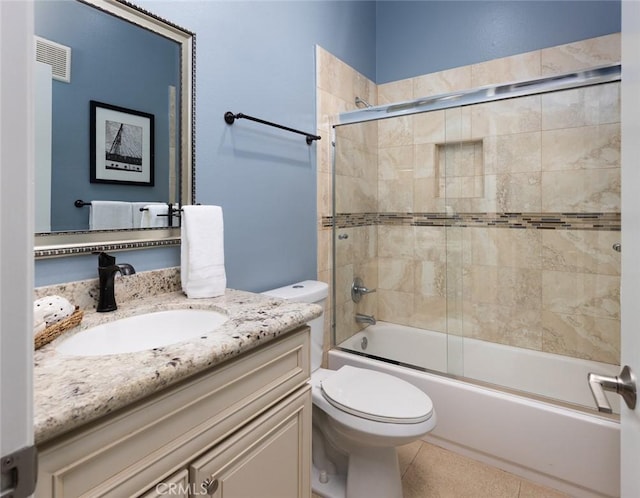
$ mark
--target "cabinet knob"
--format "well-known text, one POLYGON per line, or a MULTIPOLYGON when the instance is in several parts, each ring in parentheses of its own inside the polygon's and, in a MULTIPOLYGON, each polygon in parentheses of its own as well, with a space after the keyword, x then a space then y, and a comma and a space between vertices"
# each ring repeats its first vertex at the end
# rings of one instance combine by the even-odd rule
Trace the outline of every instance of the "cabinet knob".
POLYGON ((215 478, 212 476, 203 481, 202 486, 202 487, 209 495, 213 495, 217 490, 219 485, 219 481, 215 478))

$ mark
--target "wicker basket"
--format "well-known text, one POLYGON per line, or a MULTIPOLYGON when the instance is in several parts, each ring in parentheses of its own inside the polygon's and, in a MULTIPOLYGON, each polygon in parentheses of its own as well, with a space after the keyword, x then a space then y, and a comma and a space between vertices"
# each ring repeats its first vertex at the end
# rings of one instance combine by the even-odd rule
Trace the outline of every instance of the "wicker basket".
POLYGON ((52 325, 37 333, 34 337, 34 345, 36 350, 53 340, 65 331, 79 325, 83 317, 83 311, 76 305, 76 310, 68 317, 52 325))

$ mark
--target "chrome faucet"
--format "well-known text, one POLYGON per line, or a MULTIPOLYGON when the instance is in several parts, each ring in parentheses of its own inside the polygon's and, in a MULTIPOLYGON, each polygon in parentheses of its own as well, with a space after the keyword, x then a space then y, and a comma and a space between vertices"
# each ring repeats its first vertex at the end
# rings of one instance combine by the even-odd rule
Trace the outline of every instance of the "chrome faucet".
POLYGON ((365 286, 361 278, 355 276, 351 289, 351 295, 353 302, 357 303, 361 300, 364 295, 376 292, 376 289, 370 289, 365 286))
POLYGON ((358 313, 357 313, 355 317, 356 322, 359 323, 364 323, 372 325, 376 325, 376 320, 374 316, 373 315, 369 315, 358 313))
POLYGON ((114 286, 115 274, 128 275, 135 274, 135 270, 132 265, 126 263, 120 264, 115 264, 116 258, 103 252, 99 254, 98 272, 99 278, 99 297, 96 311, 101 312, 107 312, 117 310, 117 305, 115 299, 115 290, 114 286))

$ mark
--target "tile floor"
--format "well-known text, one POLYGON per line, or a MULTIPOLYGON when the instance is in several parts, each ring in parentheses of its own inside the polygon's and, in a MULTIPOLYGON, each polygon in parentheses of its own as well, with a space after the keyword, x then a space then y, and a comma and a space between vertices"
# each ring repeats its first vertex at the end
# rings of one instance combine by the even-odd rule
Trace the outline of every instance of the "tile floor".
MULTIPOLYGON (((425 442, 418 441, 399 448, 398 452, 402 476, 404 498, 562 498, 568 495, 536 484, 504 471, 425 442)), ((314 493, 313 498, 319 498, 314 493)))

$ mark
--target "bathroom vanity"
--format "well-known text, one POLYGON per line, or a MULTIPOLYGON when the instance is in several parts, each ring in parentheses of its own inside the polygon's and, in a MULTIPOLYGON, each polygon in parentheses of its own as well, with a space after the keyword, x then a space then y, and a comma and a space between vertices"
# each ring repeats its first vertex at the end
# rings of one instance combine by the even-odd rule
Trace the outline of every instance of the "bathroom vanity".
POLYGON ((39 462, 36 497, 114 496, 186 496, 299 498, 311 496, 311 397, 309 384, 309 329, 305 324, 322 312, 319 306, 284 301, 229 289, 224 297, 189 301, 180 292, 171 292, 137 301, 129 301, 110 317, 89 312, 80 328, 140 312, 143 301, 145 311, 190 306, 216 309, 230 317, 217 331, 188 341, 147 351, 105 356, 84 357, 63 355, 55 350, 62 337, 35 352, 35 428, 39 462))

